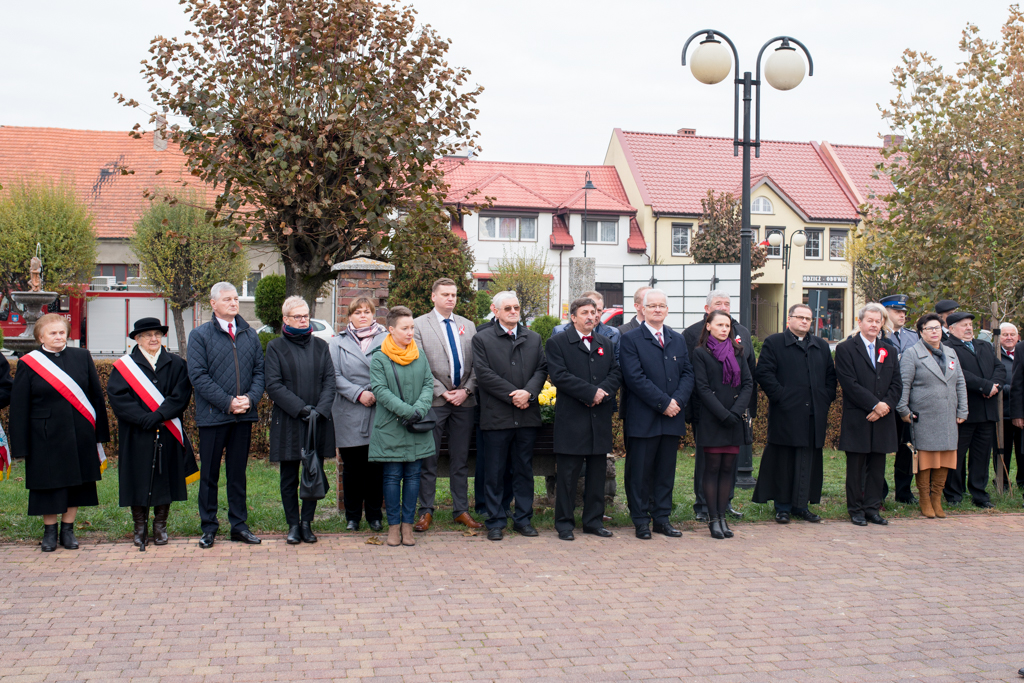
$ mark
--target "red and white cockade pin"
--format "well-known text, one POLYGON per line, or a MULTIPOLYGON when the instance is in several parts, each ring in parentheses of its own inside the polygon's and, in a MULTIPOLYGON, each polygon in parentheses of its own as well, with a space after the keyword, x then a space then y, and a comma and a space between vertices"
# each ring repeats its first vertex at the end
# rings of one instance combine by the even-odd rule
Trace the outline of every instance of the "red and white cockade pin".
POLYGON ((955 364, 954 360, 950 360, 948 368, 951 370, 955 369, 955 364))
POLYGON ((599 356, 603 356, 604 355, 604 351, 603 347, 599 347, 597 350, 597 352, 599 356))
POLYGON ((464 326, 460 326, 458 331, 460 335, 464 335, 465 331, 465 326, 463 325, 464 326))
POLYGON ((884 348, 880 348, 878 354, 878 363, 883 363, 888 354, 887 350, 884 348))

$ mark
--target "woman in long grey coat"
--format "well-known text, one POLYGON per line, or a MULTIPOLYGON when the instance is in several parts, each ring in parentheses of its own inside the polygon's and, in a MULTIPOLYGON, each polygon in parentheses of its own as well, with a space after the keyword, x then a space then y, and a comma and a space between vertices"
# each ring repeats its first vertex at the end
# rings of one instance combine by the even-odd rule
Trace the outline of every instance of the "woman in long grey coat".
POLYGON ((273 403, 270 434, 270 461, 280 463, 280 488, 288 529, 287 544, 314 543, 318 540, 311 529, 316 507, 316 499, 303 499, 300 517, 298 489, 301 453, 309 437, 308 430, 316 427, 316 450, 322 466, 323 457, 334 457, 334 432, 331 413, 335 393, 333 368, 326 341, 313 337, 309 319, 309 308, 301 297, 293 296, 286 299, 282 307, 284 321, 281 337, 271 340, 267 345, 265 361, 266 392, 273 403))
POLYGON ((349 304, 349 321, 347 327, 330 340, 330 355, 334 366, 336 387, 333 411, 336 444, 342 468, 342 485, 348 531, 357 531, 365 507, 365 517, 372 531, 382 531, 383 485, 383 463, 368 463, 368 450, 375 413, 376 398, 370 387, 370 367, 373 355, 387 336, 387 329, 375 321, 375 303, 367 297, 358 297, 349 304))
POLYGON ((937 314, 929 313, 919 319, 916 326, 921 340, 902 354, 900 365, 903 388, 897 411, 903 420, 911 424, 914 444, 918 452, 917 482, 922 514, 930 518, 946 516, 942 509, 943 490, 949 468, 955 468, 958 437, 957 425, 966 419, 968 412, 965 379, 956 354, 941 344, 942 324, 937 314))

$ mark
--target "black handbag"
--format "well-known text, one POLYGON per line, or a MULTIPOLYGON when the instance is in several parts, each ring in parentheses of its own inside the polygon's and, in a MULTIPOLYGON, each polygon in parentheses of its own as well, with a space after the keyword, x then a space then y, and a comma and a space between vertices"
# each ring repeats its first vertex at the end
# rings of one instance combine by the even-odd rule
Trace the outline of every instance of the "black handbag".
POLYGON ((325 498, 327 489, 325 475, 322 464, 316 449, 316 419, 309 421, 306 444, 300 451, 302 466, 300 481, 299 498, 305 500, 320 500, 325 498))
MULTIPOLYGON (((418 433, 433 432, 437 422, 437 416, 432 406, 418 421, 413 418, 402 420, 402 423, 410 433, 418 433)), ((405 402, 399 378, 397 374, 396 365, 393 360, 391 362, 399 394, 400 399, 405 402)))
POLYGON ((741 420, 743 427, 743 436, 745 445, 753 445, 753 432, 752 419, 749 414, 749 409, 744 411, 743 415, 741 416, 741 420))

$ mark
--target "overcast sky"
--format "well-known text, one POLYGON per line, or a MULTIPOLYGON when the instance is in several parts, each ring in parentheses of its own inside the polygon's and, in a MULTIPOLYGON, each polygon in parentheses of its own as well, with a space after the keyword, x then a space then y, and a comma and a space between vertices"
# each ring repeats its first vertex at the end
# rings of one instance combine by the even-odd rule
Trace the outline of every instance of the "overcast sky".
MULTIPOLYGON (((699 135, 732 136, 732 85, 705 86, 680 65, 681 46, 692 32, 712 27, 725 33, 737 44, 742 70, 753 70, 757 52, 766 40, 786 33, 804 42, 814 58, 815 75, 790 92, 777 92, 766 85, 762 97, 762 134, 763 138, 872 145, 885 131, 876 106, 892 98, 891 72, 906 47, 929 52, 950 70, 962 58, 956 46, 967 22, 978 24, 987 39, 997 39, 1010 5, 998 0, 862 0, 858 2, 823 2, 819 0, 734 1, 650 0, 614 1, 538 0, 413 0, 422 20, 453 41, 449 62, 472 70, 471 81, 484 86, 478 123, 484 159, 552 163, 602 163, 612 129, 671 133, 682 127, 696 128, 699 135)), ((0 125, 39 126, 126 131, 146 117, 116 104, 111 95, 116 90, 143 102, 147 95, 138 67, 154 35, 181 36, 188 24, 177 0, 57 0, 30 2, 1 1, 0 43, 0 125)))

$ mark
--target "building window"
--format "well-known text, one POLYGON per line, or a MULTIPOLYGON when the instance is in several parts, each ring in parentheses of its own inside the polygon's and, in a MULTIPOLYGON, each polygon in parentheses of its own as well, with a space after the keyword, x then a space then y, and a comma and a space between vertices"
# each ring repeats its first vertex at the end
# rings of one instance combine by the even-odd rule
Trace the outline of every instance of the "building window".
POLYGON ((831 230, 830 234, 829 251, 830 260, 845 260, 846 256, 847 230, 831 230))
POLYGON ((807 259, 820 260, 822 257, 821 243, 822 237, 822 231, 816 230, 805 230, 807 241, 804 248, 805 249, 804 258, 807 259))
POLYGON ((776 247, 767 244, 767 258, 781 258, 782 254, 783 245, 785 241, 785 228, 777 227, 778 228, 766 227, 766 239, 770 237, 773 234, 777 233, 781 235, 783 239, 783 243, 776 247))
POLYGON ((757 197, 751 203, 751 213, 756 214, 773 214, 773 207, 771 201, 765 197, 757 197))
POLYGON ((493 281, 492 279, 488 278, 480 278, 476 279, 478 291, 488 291, 493 281))
POLYGON ((249 273, 247 277, 243 282, 241 296, 246 297, 254 297, 257 286, 262 277, 262 273, 258 271, 254 271, 249 273))
POLYGON ((136 264, 96 264, 93 275, 96 277, 115 277, 117 284, 125 284, 128 277, 139 277, 139 266, 136 264))
POLYGON ((759 233, 759 226, 751 226, 751 244, 753 248, 760 244, 759 233))
POLYGON ((672 256, 688 256, 689 254, 691 223, 672 223, 672 256))
POLYGON ((484 240, 513 241, 537 241, 537 217, 484 216, 480 218, 479 239, 484 240))
POLYGON ((604 243, 613 244, 617 242, 617 234, 618 220, 586 220, 585 242, 590 243, 604 243))

